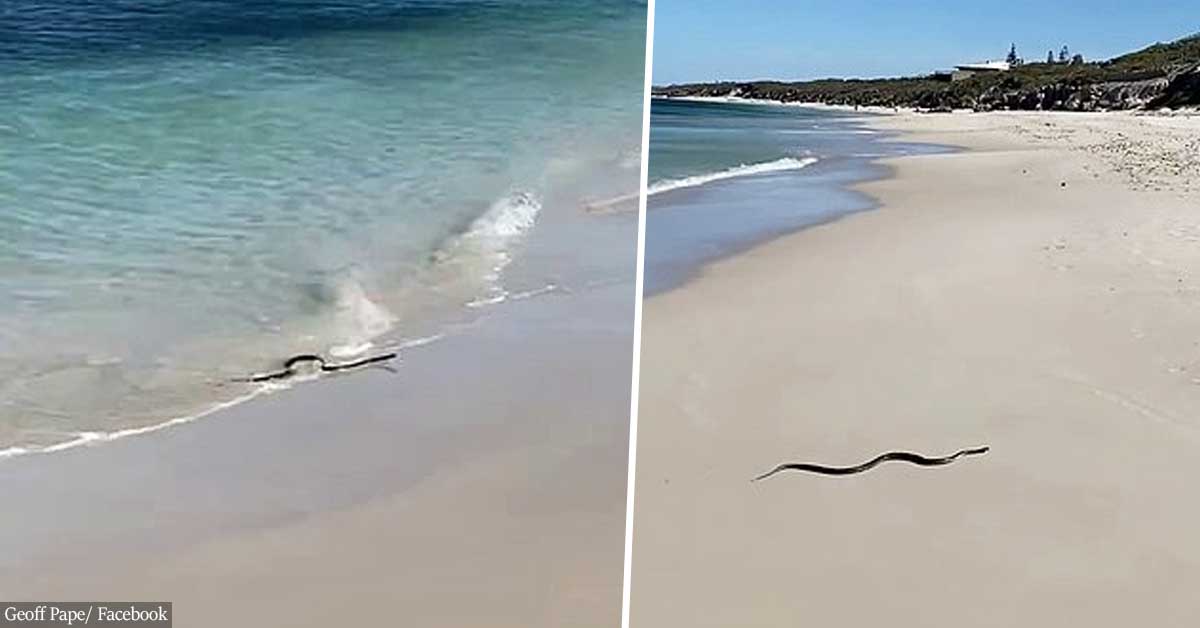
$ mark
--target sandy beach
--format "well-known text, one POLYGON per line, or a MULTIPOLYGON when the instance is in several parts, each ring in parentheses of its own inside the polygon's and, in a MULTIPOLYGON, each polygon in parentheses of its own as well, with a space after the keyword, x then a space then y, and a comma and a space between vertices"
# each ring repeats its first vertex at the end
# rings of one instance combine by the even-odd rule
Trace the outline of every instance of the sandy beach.
MULTIPOLYGON (((5 496, 4 525, 0 527, 0 597, 10 600, 157 600, 174 602, 175 626, 286 626, 385 625, 529 627, 614 627, 620 619, 632 330, 635 214, 571 218, 554 235, 576 228, 605 242, 588 250, 590 265, 568 279, 571 289, 499 304, 439 341, 405 351, 392 371, 368 369, 297 386, 171 429, 51 454, 27 455, 0 461, 0 493, 5 496)), ((574 241, 544 238, 537 254, 574 241)))
POLYGON ((871 118, 869 125, 904 133, 902 139, 960 146, 964 151, 887 160, 894 176, 857 186, 880 202, 880 208, 800 231, 712 264, 686 285, 651 298, 644 305, 631 618, 633 628, 676 626, 840 626, 1189 625, 1199 615, 1200 513, 1192 483, 1200 474, 1200 285, 1200 117, 1121 114, 901 114, 871 118), (983 444, 992 451, 934 470, 893 463, 847 479, 791 472, 754 484, 749 479, 787 460, 851 466, 893 449, 938 456, 983 444))

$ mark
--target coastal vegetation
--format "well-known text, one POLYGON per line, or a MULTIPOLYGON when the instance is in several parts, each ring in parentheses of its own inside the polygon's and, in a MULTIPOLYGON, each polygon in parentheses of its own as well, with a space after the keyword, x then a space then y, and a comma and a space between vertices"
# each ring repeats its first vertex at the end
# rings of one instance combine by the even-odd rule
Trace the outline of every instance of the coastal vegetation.
POLYGON ((1015 47, 1011 48, 1009 70, 977 73, 961 80, 952 80, 948 74, 876 79, 825 79, 797 82, 765 81, 697 83, 654 87, 655 95, 673 97, 737 97, 790 102, 811 102, 857 106, 907 107, 929 110, 971 109, 978 110, 1067 110, 1082 111, 1193 106, 1200 105, 1200 33, 1169 43, 1160 43, 1104 61, 1087 62, 1078 54, 1071 57, 1065 45, 1055 61, 1052 53, 1044 63, 1011 63, 1016 57, 1015 47))

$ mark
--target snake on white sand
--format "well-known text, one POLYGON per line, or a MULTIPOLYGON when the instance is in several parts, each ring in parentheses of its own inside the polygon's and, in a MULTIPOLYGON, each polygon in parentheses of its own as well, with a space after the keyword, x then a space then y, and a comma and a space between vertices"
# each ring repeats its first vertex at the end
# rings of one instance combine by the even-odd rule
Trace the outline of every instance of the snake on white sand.
POLYGON ((751 481, 759 481, 783 471, 801 471, 834 476, 841 476, 857 474, 871 469, 884 462, 891 461, 900 461, 926 467, 940 466, 949 464, 961 457, 966 456, 983 454, 990 450, 988 446, 960 450, 952 455, 940 457, 929 457, 914 453, 900 451, 884 453, 871 460, 855 466, 847 467, 838 467, 809 463, 784 463, 767 472, 756 477, 751 481))
POLYGON ((301 354, 293 356, 284 362, 281 370, 252 375, 248 377, 235 379, 234 382, 262 382, 287 378, 297 374, 296 367, 304 363, 316 363, 321 372, 335 372, 389 361, 397 357, 398 353, 391 352, 348 362, 331 363, 321 356, 314 354, 301 354))

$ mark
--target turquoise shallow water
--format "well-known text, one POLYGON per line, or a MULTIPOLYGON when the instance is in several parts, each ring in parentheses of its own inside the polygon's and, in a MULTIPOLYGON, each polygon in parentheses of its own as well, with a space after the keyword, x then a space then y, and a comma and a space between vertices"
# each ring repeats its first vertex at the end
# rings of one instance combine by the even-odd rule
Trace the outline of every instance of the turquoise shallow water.
POLYGON ((573 212, 588 199, 628 192, 637 172, 646 7, 636 2, 201 1, 109 2, 14 0, 0 10, 0 331, 0 448, 31 448, 188 415, 252 392, 222 382, 270 366, 293 352, 347 355, 438 334, 440 322, 507 293, 505 270, 521 253, 522 240, 552 212, 573 212))
POLYGON ((649 176, 645 254, 645 289, 648 295, 668 290, 688 280, 705 264, 780 235, 873 207, 873 200, 849 188, 855 183, 887 175, 887 170, 876 162, 879 158, 942 151, 941 147, 903 142, 867 127, 862 116, 849 112, 761 103, 696 101, 656 99, 652 102, 648 172, 649 176))
POLYGON ((685 183, 721 175, 752 175, 755 169, 770 172, 772 165, 786 166, 789 161, 799 162, 821 157, 844 157, 879 152, 880 134, 863 127, 854 113, 769 104, 656 99, 652 103, 651 138, 651 158, 648 165, 650 186, 678 188, 691 187, 685 183))

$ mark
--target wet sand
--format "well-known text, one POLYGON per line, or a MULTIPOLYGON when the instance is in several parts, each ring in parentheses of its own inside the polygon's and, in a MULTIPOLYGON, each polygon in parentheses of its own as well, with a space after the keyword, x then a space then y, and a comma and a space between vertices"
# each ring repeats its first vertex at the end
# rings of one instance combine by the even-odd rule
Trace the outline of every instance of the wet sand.
POLYGON ((965 147, 966 152, 887 159, 894 176, 856 186, 879 201, 881 207, 783 237, 706 267, 694 281, 647 300, 644 311, 631 618, 632 627, 843 625, 995 626, 1069 624, 1096 626, 1185 625, 1200 613, 1194 589, 1200 578, 1200 514, 1191 481, 1200 475, 1200 230, 1199 117, 959 113, 871 118, 868 124, 906 132, 904 139, 965 147), (787 460, 851 466, 893 449, 938 456, 981 444, 992 451, 932 470, 893 462, 845 479, 790 472, 753 484, 749 479, 787 460))
MULTIPOLYGON (((6 599, 166 600, 174 602, 177 626, 318 626, 371 624, 441 626, 614 626, 620 616, 633 304, 633 268, 636 215, 576 218, 556 227, 553 240, 531 247, 529 257, 552 256, 582 234, 602 241, 576 257, 581 269, 558 281, 564 288, 533 298, 494 305, 438 342, 405 351, 394 373, 375 368, 333 377, 261 398, 176 428, 60 453, 13 458, 0 463, 0 494, 5 495, 5 524, 0 530, 0 588, 6 599)), ((540 259, 530 259, 529 268, 547 269, 540 259)))

